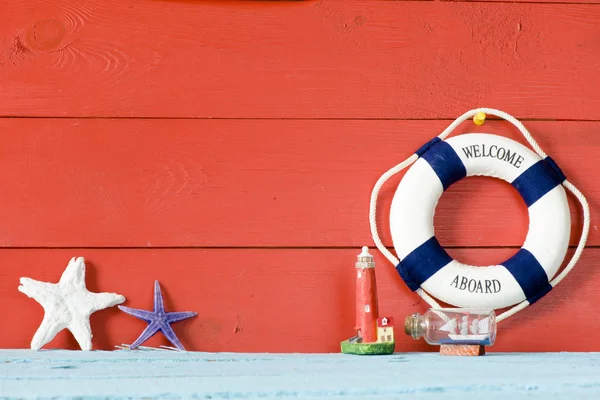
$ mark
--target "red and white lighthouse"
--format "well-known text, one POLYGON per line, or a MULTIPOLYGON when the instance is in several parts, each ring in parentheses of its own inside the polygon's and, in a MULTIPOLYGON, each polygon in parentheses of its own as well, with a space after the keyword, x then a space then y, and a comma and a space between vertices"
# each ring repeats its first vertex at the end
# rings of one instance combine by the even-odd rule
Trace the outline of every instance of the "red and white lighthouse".
POLYGON ((372 343, 377 341, 377 320, 379 316, 377 294, 375 271, 375 263, 373 257, 369 252, 368 247, 364 246, 360 255, 356 263, 356 327, 358 335, 363 343, 372 343))

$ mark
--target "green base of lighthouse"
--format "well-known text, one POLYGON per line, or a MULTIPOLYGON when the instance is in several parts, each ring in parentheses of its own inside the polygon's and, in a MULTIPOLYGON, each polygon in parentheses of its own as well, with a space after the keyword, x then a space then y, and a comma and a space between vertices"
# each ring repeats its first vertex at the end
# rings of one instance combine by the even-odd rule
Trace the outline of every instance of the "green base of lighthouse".
POLYGON ((394 353, 395 347, 395 342, 382 342, 366 343, 350 342, 349 340, 341 341, 341 352, 345 354, 364 355, 386 355, 394 353))

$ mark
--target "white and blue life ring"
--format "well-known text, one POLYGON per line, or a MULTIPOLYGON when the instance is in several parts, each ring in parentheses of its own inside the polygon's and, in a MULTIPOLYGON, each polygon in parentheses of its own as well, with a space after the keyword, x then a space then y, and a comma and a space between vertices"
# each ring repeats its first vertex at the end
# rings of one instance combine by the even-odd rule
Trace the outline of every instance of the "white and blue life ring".
POLYGON ((550 282, 561 266, 568 248, 570 235, 570 213, 565 190, 561 184, 567 178, 550 157, 543 158, 517 141, 491 134, 464 134, 444 140, 437 137, 417 151, 418 158, 408 170, 397 188, 390 210, 390 229, 395 250, 399 259, 396 269, 409 288, 414 291, 420 288, 448 304, 460 307, 476 307, 503 308, 525 301, 532 304, 552 289, 550 282), (444 190, 457 181, 468 176, 487 176, 501 179, 509 183, 520 193, 528 208, 529 230, 524 244, 516 254, 498 265, 481 267, 462 264, 450 257, 435 237, 433 222, 435 208, 444 190))

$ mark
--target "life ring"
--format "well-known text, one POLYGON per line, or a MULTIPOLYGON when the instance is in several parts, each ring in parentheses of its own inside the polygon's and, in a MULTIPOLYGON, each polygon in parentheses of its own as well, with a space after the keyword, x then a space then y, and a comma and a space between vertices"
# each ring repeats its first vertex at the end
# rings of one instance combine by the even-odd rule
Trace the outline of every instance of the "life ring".
POLYGON ((423 289, 446 303, 461 307, 476 307, 503 308, 526 300, 532 304, 551 290, 550 281, 562 264, 568 248, 570 233, 570 213, 565 191, 561 184, 567 178, 549 157, 543 159, 534 152, 517 142, 504 137, 490 134, 464 134, 444 140, 436 138, 417 151, 418 159, 408 170, 397 188, 390 210, 390 228, 395 249, 400 260, 396 268, 400 275, 411 290, 423 289), (434 210, 444 190, 457 181, 468 176, 487 176, 501 179, 511 184, 521 195, 528 207, 529 230, 524 244, 516 254, 499 265, 480 267, 463 264, 449 256, 435 237, 433 224, 434 210))

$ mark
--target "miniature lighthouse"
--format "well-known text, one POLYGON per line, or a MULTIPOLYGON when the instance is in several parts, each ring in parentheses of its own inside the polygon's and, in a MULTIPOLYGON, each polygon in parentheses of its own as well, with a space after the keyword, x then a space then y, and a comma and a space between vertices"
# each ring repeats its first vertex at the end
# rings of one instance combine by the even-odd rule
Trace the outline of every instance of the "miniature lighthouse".
POLYGON ((375 265, 373 257, 369 252, 365 245, 359 255, 356 264, 356 327, 359 340, 365 343, 377 342, 377 321, 379 316, 377 290, 376 286, 375 265))
POLYGON ((380 354, 392 354, 395 348, 394 333, 394 323, 392 319, 387 317, 379 318, 379 305, 377 302, 377 284, 375 281, 375 262, 372 255, 369 252, 369 248, 365 246, 360 253, 356 262, 356 335, 341 342, 342 353, 349 354, 377 355, 380 354))
POLYGON ((341 351, 346 354, 369 355, 393 354, 395 347, 393 320, 387 317, 379 318, 379 312, 374 259, 365 245, 359 255, 355 265, 356 275, 356 323, 355 327, 356 335, 341 342, 341 351))

